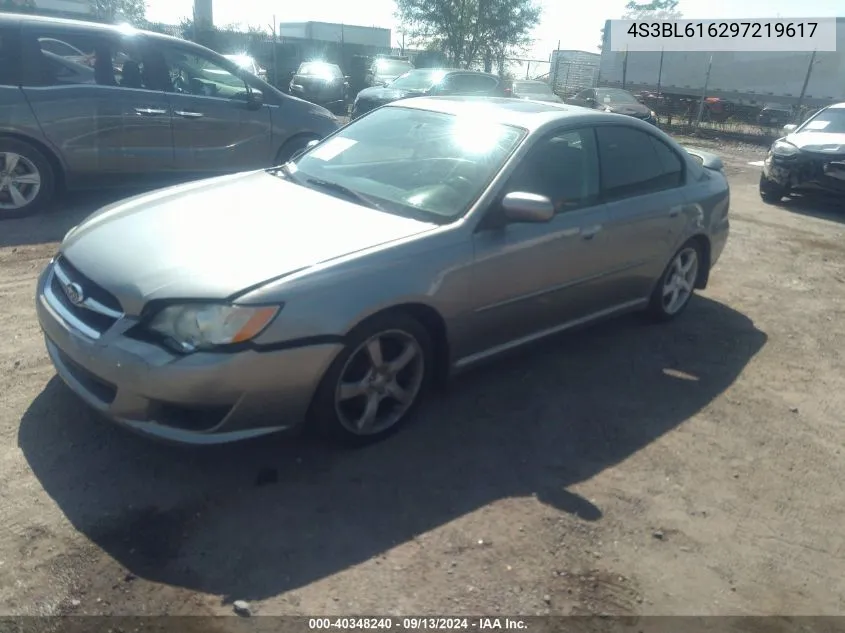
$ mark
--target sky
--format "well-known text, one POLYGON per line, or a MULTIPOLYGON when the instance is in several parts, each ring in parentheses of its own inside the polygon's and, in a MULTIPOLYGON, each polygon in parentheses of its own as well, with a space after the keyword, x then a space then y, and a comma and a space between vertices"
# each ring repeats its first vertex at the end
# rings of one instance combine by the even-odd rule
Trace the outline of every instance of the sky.
MULTIPOLYGON (((400 45, 399 25, 394 17, 395 7, 394 0, 364 0, 360 2, 349 2, 342 0, 309 0, 305 3, 273 0, 214 0, 214 23, 219 26, 238 24, 245 26, 267 26, 273 22, 274 14, 277 22, 319 21, 391 28, 395 47, 400 45)), ((534 44, 525 57, 546 61, 560 41, 560 48, 597 52, 604 20, 621 18, 627 0, 597 0, 582 2, 571 0, 538 0, 544 12, 534 34, 534 44)), ((833 17, 845 14, 845 3, 841 0, 679 0, 678 8, 686 19, 793 17, 798 18, 833 17)), ((175 24, 192 14, 193 0, 148 0, 147 18, 152 21, 175 24)))

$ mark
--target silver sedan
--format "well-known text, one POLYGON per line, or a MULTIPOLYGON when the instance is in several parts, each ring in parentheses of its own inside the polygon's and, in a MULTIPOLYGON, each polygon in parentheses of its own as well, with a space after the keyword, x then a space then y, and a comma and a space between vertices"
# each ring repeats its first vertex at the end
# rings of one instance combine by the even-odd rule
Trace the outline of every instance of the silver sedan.
POLYGON ((316 144, 284 166, 190 183, 124 200, 101 210, 70 231, 38 282, 36 305, 50 358, 63 381, 90 405, 128 429, 171 441, 204 444, 234 441, 306 425, 332 439, 357 446, 380 439, 400 428, 434 382, 514 348, 605 317, 642 309, 659 321, 675 318, 686 308, 695 288, 704 288, 728 238, 729 187, 717 156, 682 147, 655 127, 632 118, 570 106, 508 99, 418 98, 379 108, 316 144))

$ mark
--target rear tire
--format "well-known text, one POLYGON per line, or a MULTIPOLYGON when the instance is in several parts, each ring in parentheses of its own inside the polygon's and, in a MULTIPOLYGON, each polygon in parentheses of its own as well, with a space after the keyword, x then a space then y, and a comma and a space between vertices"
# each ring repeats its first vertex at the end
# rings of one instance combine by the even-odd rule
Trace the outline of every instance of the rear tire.
POLYGON ((778 204, 788 193, 788 189, 765 178, 761 173, 759 185, 759 191, 761 199, 768 204, 778 204))
POLYGON ((363 322, 348 335, 345 348, 340 352, 324 375, 314 397, 310 412, 311 429, 330 442, 352 448, 365 446, 385 439, 405 425, 431 385, 434 367, 433 343, 429 331, 415 319, 403 313, 387 313, 363 322))
POLYGON ((40 150, 27 142, 11 138, 0 138, 0 219, 19 218, 32 215, 45 209, 54 199, 56 190, 56 175, 50 162, 40 150))
POLYGON ((672 258, 660 278, 652 294, 648 308, 649 315, 658 322, 665 322, 673 319, 680 315, 687 307, 693 295, 700 271, 700 267, 704 262, 700 245, 696 241, 692 240, 685 243, 672 258))

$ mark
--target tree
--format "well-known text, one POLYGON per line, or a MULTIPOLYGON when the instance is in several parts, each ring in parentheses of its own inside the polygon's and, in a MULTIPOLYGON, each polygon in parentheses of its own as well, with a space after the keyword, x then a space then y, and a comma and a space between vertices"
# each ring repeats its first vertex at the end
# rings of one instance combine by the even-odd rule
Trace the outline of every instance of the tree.
POLYGON ((506 52, 524 48, 530 42, 529 33, 539 23, 540 10, 533 0, 397 0, 397 16, 405 28, 406 33, 414 43, 443 51, 452 65, 466 68, 483 60, 500 59, 506 52))
POLYGON ((92 12, 98 19, 110 23, 118 23, 127 22, 133 25, 142 26, 146 23, 146 4, 145 0, 89 0, 92 12))
POLYGON ((643 20, 647 19, 658 20, 676 20, 681 18, 682 14, 677 8, 679 0, 652 0, 648 2, 638 2, 631 0, 626 4, 626 11, 622 19, 635 20, 643 20))
MULTIPOLYGON (((652 0, 648 2, 637 2, 634 0, 629 0, 625 8, 626 9, 622 19, 633 20, 676 20, 681 18, 682 14, 678 8, 679 0, 652 0)), ((603 48, 605 40, 605 28, 601 28, 601 39, 598 48, 601 52, 603 48)))

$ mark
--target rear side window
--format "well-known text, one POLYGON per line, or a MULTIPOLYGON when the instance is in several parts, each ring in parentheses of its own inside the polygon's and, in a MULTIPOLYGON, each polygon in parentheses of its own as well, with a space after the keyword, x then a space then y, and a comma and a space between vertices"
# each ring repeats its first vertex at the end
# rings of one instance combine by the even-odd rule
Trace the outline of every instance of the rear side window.
POLYGON ((11 28, 0 28, 0 85, 5 86, 16 86, 20 84, 20 62, 19 33, 17 29, 11 28))
POLYGON ((142 89, 162 90, 162 78, 167 76, 163 62, 156 64, 144 41, 136 37, 77 29, 48 28, 27 29, 23 39, 25 51, 25 85, 34 86, 97 85, 142 89))
POLYGON ((683 183, 683 164, 675 152, 663 142, 651 135, 636 129, 624 126, 605 126, 596 128, 601 169, 602 192, 605 199, 612 200, 643 195, 679 186, 683 183))

